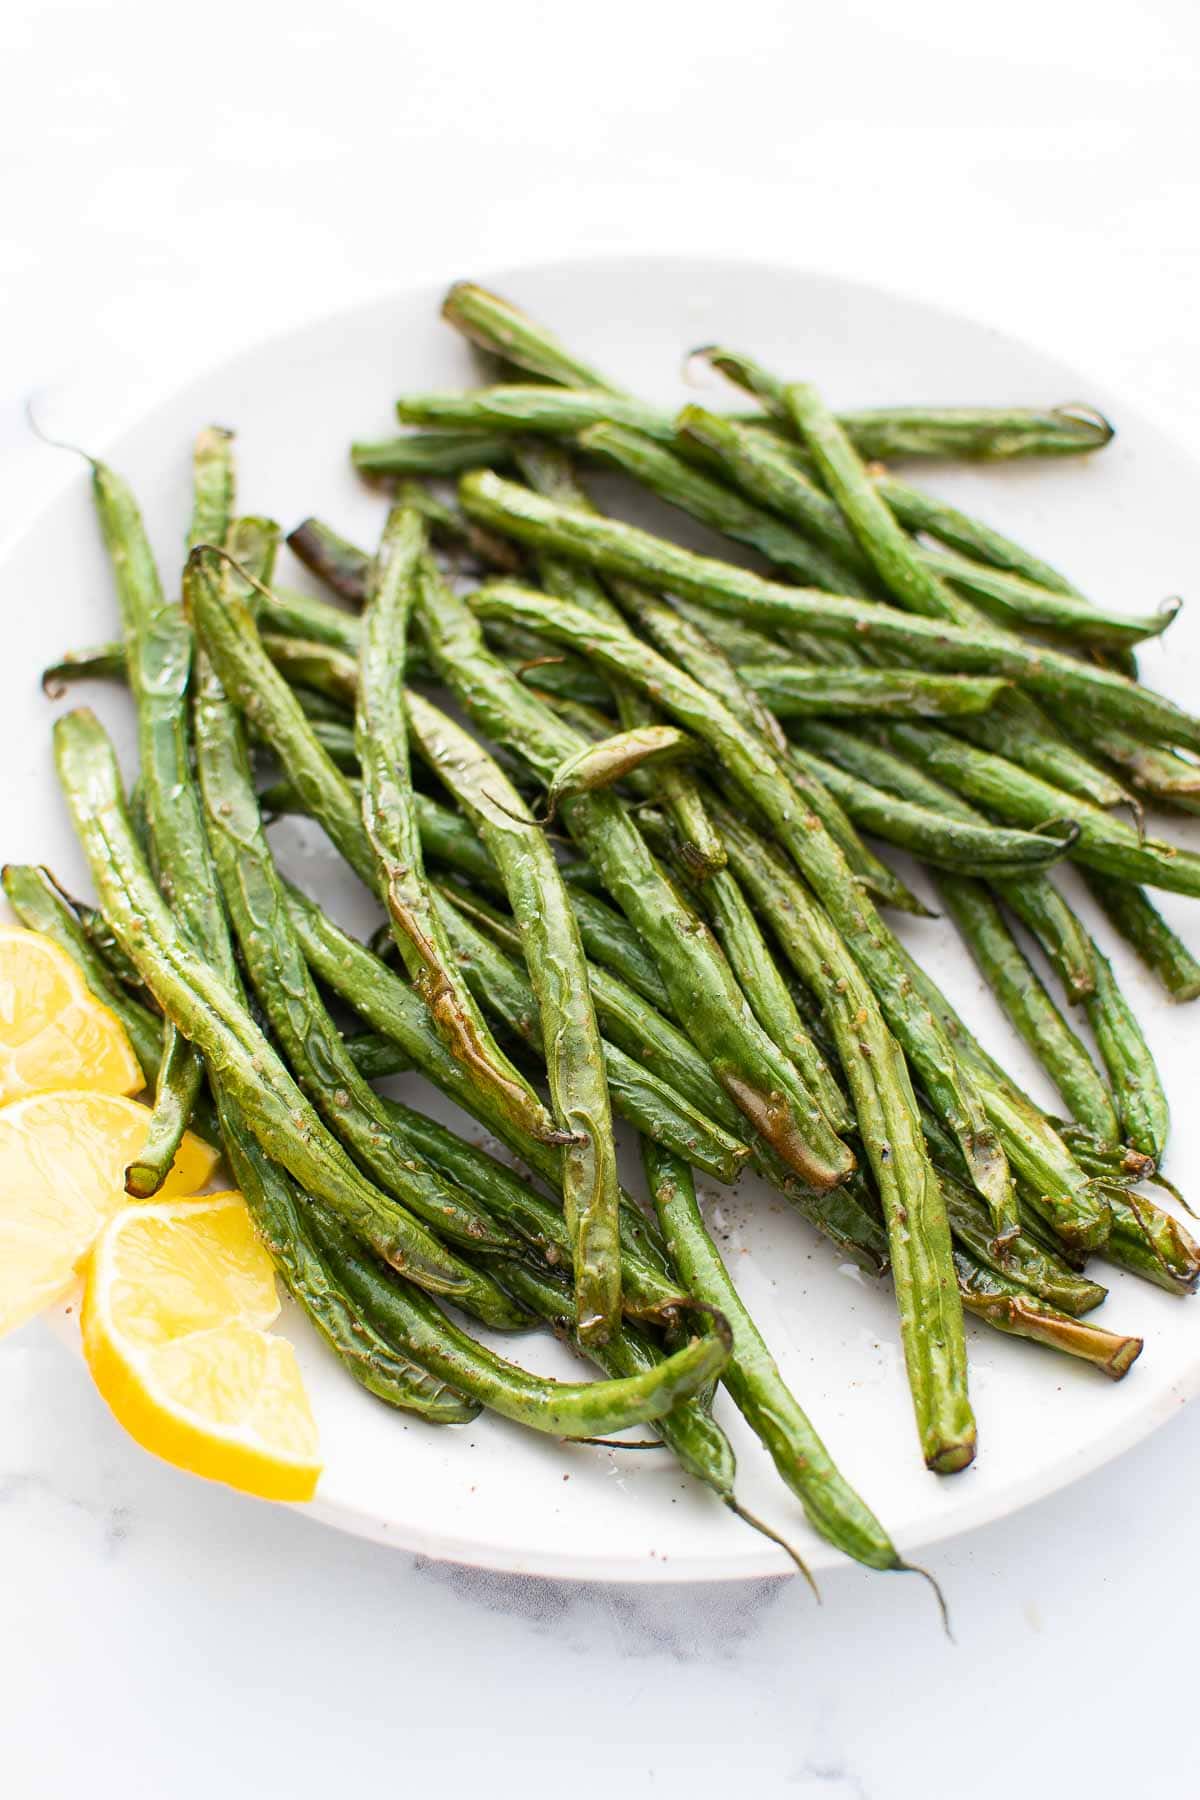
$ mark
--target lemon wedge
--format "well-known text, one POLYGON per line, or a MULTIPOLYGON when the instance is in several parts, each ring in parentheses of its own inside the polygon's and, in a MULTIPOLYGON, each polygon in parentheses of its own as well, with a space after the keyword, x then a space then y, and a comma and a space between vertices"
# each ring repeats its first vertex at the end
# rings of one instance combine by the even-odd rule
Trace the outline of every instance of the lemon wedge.
POLYGON ((82 1313, 84 1352, 97 1385, 121 1424, 145 1448, 181 1468, 267 1499, 311 1499, 320 1471, 316 1429, 292 1345, 266 1331, 279 1312, 272 1262, 256 1238, 241 1194, 227 1193, 192 1200, 133 1204, 114 1215, 99 1237, 89 1266, 82 1313))
POLYGON ((20 1096, 49 1090, 78 1089, 122 1095, 137 1094, 145 1085, 145 1078, 118 1017, 92 995, 77 964, 58 945, 36 932, 13 926, 0 926, 0 1106, 20 1096))
MULTIPOLYGON (((145 1142, 151 1117, 150 1109, 136 1101, 114 1094, 67 1091, 31 1095, 0 1108, 0 1334, 15 1328, 69 1290, 104 1222, 128 1202, 124 1187, 126 1165, 135 1160, 145 1142)), ((184 1138, 162 1191, 168 1196, 193 1194, 210 1180, 218 1158, 215 1150, 188 1132, 184 1138)))

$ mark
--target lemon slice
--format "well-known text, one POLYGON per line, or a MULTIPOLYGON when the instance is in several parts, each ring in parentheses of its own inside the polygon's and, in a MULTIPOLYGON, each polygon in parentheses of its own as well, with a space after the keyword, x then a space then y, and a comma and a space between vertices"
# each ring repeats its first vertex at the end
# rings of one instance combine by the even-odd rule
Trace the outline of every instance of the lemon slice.
MULTIPOLYGON (((105 1220, 127 1203, 124 1184, 126 1166, 138 1156, 146 1139, 152 1111, 138 1102, 118 1095, 69 1091, 28 1096, 0 1108, 0 1334, 17 1327, 68 1290, 105 1220)), ((215 1150, 188 1132, 184 1138, 162 1191, 169 1196, 195 1193, 210 1180, 218 1158, 215 1150)))
POLYGON ((92 995, 77 964, 60 947, 38 933, 13 926, 0 926, 0 1105, 23 1095, 51 1090, 78 1089, 122 1095, 135 1094, 147 1085, 121 1021, 92 995))
POLYGON ((196 1200, 133 1204, 115 1215, 98 1240, 89 1266, 82 1317, 84 1351, 98 1387, 122 1425, 142 1446, 183 1469, 271 1500, 311 1499, 320 1472, 316 1428, 291 1343, 266 1331, 279 1312, 272 1264, 256 1238, 241 1194, 227 1193, 196 1200))

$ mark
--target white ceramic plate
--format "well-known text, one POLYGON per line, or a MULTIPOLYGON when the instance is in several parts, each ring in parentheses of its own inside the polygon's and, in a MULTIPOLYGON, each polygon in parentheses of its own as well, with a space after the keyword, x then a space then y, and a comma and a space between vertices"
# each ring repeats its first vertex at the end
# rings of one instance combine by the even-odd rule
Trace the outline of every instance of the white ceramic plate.
MULTIPOLYGON (((486 277, 627 385, 667 404, 684 401, 683 352, 717 338, 754 351, 767 365, 816 379, 835 404, 1093 401, 1116 417, 1121 435, 1100 458, 985 470, 937 469, 924 479, 1061 565, 1095 598, 1134 611, 1195 584, 1197 470, 1185 454, 1092 379, 980 325, 868 287, 768 266, 700 260, 635 258, 547 266, 486 277)), ((1106 1462, 1153 1429, 1195 1390, 1200 1374, 1200 1316, 1193 1307, 1115 1272, 1098 1322, 1145 1333, 1146 1350, 1127 1381, 1114 1387, 1088 1368, 969 1325, 981 1454, 971 1471, 943 1480, 924 1472, 918 1454, 889 1294, 848 1268, 776 1197, 747 1179, 736 1192, 707 1190, 706 1210, 753 1313, 836 1458, 907 1552, 1011 1511, 1106 1462)), ((297 1315, 285 1322, 299 1349, 319 1421, 327 1468, 312 1512, 338 1527, 439 1558, 522 1573, 609 1580, 724 1579, 786 1572, 791 1564, 676 1470, 669 1456, 562 1445, 485 1416, 469 1427, 436 1430, 388 1412, 353 1385, 297 1315)), ((400 390, 468 384, 477 378, 470 354, 439 317, 440 289, 427 288, 342 314, 253 348, 175 395, 101 448, 135 483, 166 572, 176 568, 187 517, 190 439, 209 420, 237 428, 243 504, 292 525, 313 511, 369 544, 380 526, 384 502, 352 477, 345 449, 352 437, 389 434, 392 399, 400 390)), ((7 779, 0 806, 4 858, 49 862, 70 886, 85 880, 52 776, 48 709, 36 676, 61 650, 113 634, 115 610, 82 471, 3 561, 8 643, 1 674, 7 779)), ((1200 1133, 1190 1103, 1197 1013, 1165 1005, 1152 981, 1118 945, 1113 955, 1167 1076, 1178 1124, 1170 1171, 1183 1187, 1200 1193, 1200 1133)), ((1048 1104, 1053 1096, 1002 1020, 947 924, 900 921, 903 934, 1008 1066, 1048 1104)), ((723 1397, 718 1410, 736 1445, 743 1502, 792 1537, 815 1568, 834 1561, 723 1397)), ((275 834, 292 867, 356 928, 374 921, 332 866, 317 833, 288 825, 275 834)), ((1197 698, 1197 633, 1187 618, 1142 658, 1147 679, 1185 702, 1197 698)), ((546 1373, 578 1374, 578 1365, 554 1343, 537 1336, 509 1342, 509 1351, 546 1373)), ((124 697, 92 690, 94 700, 130 743, 124 697)), ((1166 896, 1163 910, 1200 939, 1187 907, 1166 896)), ((413 1078, 417 1099, 446 1118, 453 1112, 413 1078)))

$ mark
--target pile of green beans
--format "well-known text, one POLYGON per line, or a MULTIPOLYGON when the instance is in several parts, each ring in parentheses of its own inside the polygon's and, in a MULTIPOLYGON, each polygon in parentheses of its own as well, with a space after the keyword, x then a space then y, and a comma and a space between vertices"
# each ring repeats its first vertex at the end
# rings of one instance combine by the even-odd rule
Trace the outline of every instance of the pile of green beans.
POLYGON ((308 516, 285 541, 317 586, 276 580, 277 527, 236 511, 232 437, 211 427, 197 437, 190 553, 169 601, 129 488, 93 463, 96 510, 112 563, 122 635, 64 654, 43 675, 52 698, 88 678, 126 682, 136 710, 140 771, 128 798, 103 728, 82 709, 55 723, 56 764, 100 904, 73 902, 43 869, 8 866, 3 887, 20 920, 59 942, 123 1023, 153 1087, 154 1125, 129 1190, 153 1193, 186 1124, 216 1136, 282 1278, 356 1380, 386 1403, 448 1426, 488 1409, 535 1430, 586 1439, 642 1424, 730 1509, 782 1544, 737 1501, 734 1454, 711 1409, 713 1385, 725 1387, 817 1534, 875 1570, 910 1566, 834 1463, 749 1312, 707 1227, 693 1172, 725 1185, 749 1168, 869 1276, 890 1279, 921 1457, 947 1477, 973 1460, 978 1433, 969 1391, 971 1332, 990 1327, 1121 1380, 1143 1343, 1095 1320, 1107 1291, 1083 1266, 1096 1256, 1182 1296, 1200 1281, 1200 1247, 1141 1183, 1160 1178, 1169 1124, 1162 1080, 1104 938, 1111 926, 1177 1003, 1200 996, 1200 964, 1152 904, 1147 887, 1200 896, 1200 855, 1144 827, 1143 803, 1196 804, 1200 720, 1139 683, 1132 648, 1170 628, 1175 605, 1124 613, 1096 605, 1050 563, 884 464, 1092 455, 1114 435, 1087 407, 830 410, 816 387, 726 346, 697 353, 753 402, 741 412, 647 405, 503 298, 463 281, 446 296, 446 322, 514 371, 503 386, 401 397, 402 435, 353 445, 354 467, 392 496, 374 548, 308 516), (1051 1117, 1023 1092, 898 939, 889 916, 937 908, 1058 1091, 1063 1114, 1051 1117), (278 866, 267 826, 283 812, 310 817, 380 908, 370 945, 352 939, 278 866), (599 463, 759 557, 704 555, 599 511, 583 481, 599 463), (555 1329, 603 1378, 559 1383, 527 1374, 442 1311, 444 1301, 496 1330, 555 1329), (524 1166, 520 1173, 375 1085, 400 1071, 451 1098, 524 1166), (616 1119, 631 1124, 641 1144, 646 1201, 618 1185, 616 1119), (1075 862, 1099 910, 1085 919, 1054 871, 1075 862), (922 887, 890 866, 891 846, 908 854, 922 887))

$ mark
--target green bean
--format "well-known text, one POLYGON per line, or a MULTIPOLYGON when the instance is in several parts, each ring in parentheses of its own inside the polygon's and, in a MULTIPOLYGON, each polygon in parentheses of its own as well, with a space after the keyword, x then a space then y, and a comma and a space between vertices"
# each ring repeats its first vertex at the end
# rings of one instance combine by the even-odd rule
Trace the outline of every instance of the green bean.
MULTIPOLYGON (((627 583, 615 583, 614 588, 631 620, 669 660, 677 663, 695 681, 720 700, 743 726, 760 736, 768 747, 782 752, 788 744, 778 720, 701 628, 679 617, 671 607, 627 583)), ((782 765, 792 783, 842 849, 856 877, 881 901, 921 916, 928 911, 887 865, 865 846, 840 802, 789 760, 782 765)))
POLYGON ((560 1437, 595 1437, 667 1415, 673 1407, 705 1386, 724 1367, 732 1344, 729 1328, 719 1314, 709 1314, 714 1329, 638 1375, 591 1383, 568 1383, 535 1376, 495 1355, 453 1324, 425 1294, 367 1261, 353 1238, 329 1213, 313 1208, 314 1229, 319 1243, 335 1252, 337 1273, 375 1330, 437 1378, 518 1424, 560 1437))
POLYGON ((275 638, 294 637, 325 645, 352 658, 357 658, 361 636, 361 622, 358 616, 330 602, 284 586, 274 586, 267 593, 258 595, 258 622, 264 634, 270 633, 275 638))
POLYGON ((569 899, 551 848, 501 768, 464 730, 414 692, 407 697, 407 722, 422 755, 470 817, 500 871, 517 926, 537 1012, 555 1119, 563 1138, 562 1187, 566 1215, 575 1250, 575 1297, 582 1341, 603 1343, 616 1327, 620 1312, 616 1157, 604 1059, 589 988, 584 954, 569 899))
POLYGON ((756 905, 770 923, 800 978, 817 998, 850 1087, 861 1134, 884 1208, 908 1375, 925 1460, 930 1467, 947 1474, 971 1462, 974 1452, 974 1425, 966 1390, 965 1348, 945 1210, 927 1154, 907 1068, 860 968, 822 911, 784 864, 729 812, 716 813, 735 869, 756 905))
MULTIPOLYGON (((580 886, 572 884, 572 900, 585 949, 592 960, 613 971, 662 1013, 670 1015, 671 1001, 655 965, 626 921, 604 902, 580 886)), ((504 891, 494 863, 468 821, 423 794, 414 796, 424 852, 492 893, 504 891)), ((569 881, 573 870, 567 865, 563 871, 569 881)))
POLYGON ((1067 1104, 1070 1114, 1105 1143, 1116 1143, 1121 1133, 1113 1103, 1083 1043, 1068 1026, 1007 927, 998 906, 984 886, 968 877, 941 875, 937 888, 982 974, 1014 1027, 1040 1062, 1067 1104))
POLYGON ((1177 598, 1164 603, 1155 614, 1142 617, 1116 614, 1098 609, 1089 602, 1037 585, 1009 572, 993 570, 951 551, 920 551, 918 555, 921 567, 969 595, 988 615, 1019 630, 1044 630, 1086 646, 1126 648, 1161 635, 1178 615, 1182 602, 1177 598))
POLYGON ((622 470, 665 500, 718 531, 759 551, 767 560, 797 580, 836 593, 866 597, 874 591, 850 563, 806 537, 778 517, 747 502, 737 492, 703 473, 665 446, 639 432, 611 423, 600 423, 578 433, 579 448, 622 470))
POLYGON ((165 1014, 174 1020, 215 1070, 219 1087, 226 1091, 258 1141, 304 1188, 346 1217, 382 1257, 467 1304, 499 1326, 513 1322, 508 1304, 488 1280, 465 1266, 367 1182, 318 1117, 232 989, 191 946, 154 887, 129 825, 112 745, 93 714, 79 710, 57 719, 53 734, 60 779, 103 906, 126 953, 132 958, 165 1014))
MULTIPOLYGON (((669 1081, 612 1042, 601 1040, 602 1063, 612 1106, 636 1127, 671 1146, 717 1180, 732 1183, 750 1155, 747 1146, 688 1103, 669 1081)), ((543 1037, 539 1012, 531 986, 523 971, 510 962, 502 951, 451 905, 443 916, 447 933, 481 1003, 533 1049, 542 1051, 543 1037)))
POLYGON ((1088 1018, 1111 1083, 1124 1135, 1134 1148, 1160 1162, 1165 1152, 1169 1125, 1168 1104, 1154 1060, 1138 1022, 1117 983, 1109 961, 1092 942, 1095 971, 1095 991, 1085 1002, 1088 1018))
POLYGON ((1188 1002, 1200 996, 1200 964, 1174 932, 1141 889, 1090 870, 1084 870, 1085 882, 1109 921, 1157 978, 1170 999, 1176 1002, 1188 1002))
MULTIPOLYGON (((1110 439, 1113 430, 1098 416, 1061 409, 1048 415, 1020 409, 897 409, 839 414, 839 422, 862 457, 882 460, 917 455, 1001 460, 1022 455, 1071 454, 1101 446, 1110 439)), ((596 423, 614 423, 629 426, 667 443, 673 433, 672 415, 616 390, 594 386, 547 387, 540 385, 508 384, 473 389, 403 395, 396 403, 397 416, 406 424, 435 427, 439 431, 494 433, 531 432, 562 436, 596 423)))
MULTIPOLYGON (((854 1160, 828 1128, 798 1076, 757 1024, 716 944, 655 863, 637 829, 612 794, 577 795, 564 806, 565 824, 655 958, 676 1017, 681 1019, 733 1100, 789 1166, 815 1189, 828 1189, 846 1176, 854 1160)), ((547 781, 582 741, 488 657, 478 625, 460 601, 442 593, 436 615, 426 606, 421 617, 436 666, 472 718, 494 739, 511 747, 547 781)))
MULTIPOLYGON (((178 909, 185 929, 200 943, 212 928, 211 901, 203 886, 177 879, 191 848, 196 801, 189 782, 186 698, 192 663, 192 636, 179 604, 166 601, 138 507, 128 486, 113 470, 93 462, 93 492, 98 516, 113 572, 123 628, 127 669, 136 708, 142 791, 150 829, 152 859, 163 894, 178 909)), ((155 1194, 169 1170, 200 1093, 204 1072, 199 1056, 180 1039, 173 1021, 163 1024, 162 1052, 156 1075, 154 1104, 147 1136, 136 1162, 126 1171, 126 1188, 139 1198, 155 1194)))
POLYGON ((459 280, 450 287, 442 304, 442 316, 468 339, 492 353, 551 382, 571 387, 585 386, 619 391, 602 375, 574 356, 557 338, 503 298, 474 283, 459 280))
MULTIPOLYGON (((837 415, 840 424, 863 458, 882 460, 910 457, 946 457, 990 460, 1032 455, 1075 454, 1105 447, 1115 430, 1094 408, 1072 403, 1045 414, 1025 409, 969 408, 895 408, 864 410, 837 415)), ((769 411, 786 418, 785 384, 748 356, 721 346, 705 346, 692 353, 757 397, 769 411)))
POLYGON ((911 457, 980 460, 1006 460, 1019 457, 1077 455, 1106 447, 1116 430, 1095 408, 1069 403, 1045 413, 1019 408, 898 408, 866 409, 840 415, 840 422, 863 457, 881 460, 900 460, 911 457))
POLYGON ((821 827, 816 815, 797 805, 796 789, 766 745, 701 686, 627 632, 614 629, 562 604, 550 609, 542 597, 505 583, 482 590, 473 598, 478 611, 536 624, 652 692, 658 705, 709 744, 742 794, 768 817, 777 836, 828 909, 834 923, 877 992, 891 1026, 924 1079, 940 1097, 949 1123, 960 1139, 1002 1234, 1012 1231, 1011 1191, 1003 1156, 972 1087, 941 1033, 931 1027, 924 1008, 910 1005, 909 984, 901 973, 895 942, 856 883, 836 843, 821 827))
MULTIPOLYGON (((1075 1004, 1095 989, 1089 936, 1061 894, 1047 877, 1028 873, 1015 878, 997 879, 993 872, 989 883, 1035 938, 1075 1004)), ((807 736, 827 758, 850 774, 901 799, 959 820, 987 825, 987 817, 951 789, 888 749, 841 728, 810 723, 806 728, 807 736)))
POLYGON ((966 558, 1009 572, 1043 588, 1081 599, 1080 592, 1055 569, 997 531, 950 505, 947 501, 910 486, 885 470, 871 471, 877 491, 907 531, 933 537, 966 558))
POLYGON ((263 1158, 257 1147, 234 1130, 226 1137, 226 1147, 232 1169, 256 1228, 289 1290, 348 1371, 368 1391, 401 1410, 414 1412, 433 1423, 467 1422, 482 1408, 394 1349, 349 1298, 343 1283, 337 1279, 335 1258, 318 1250, 298 1192, 263 1158))
POLYGON ((893 1543, 877 1519, 840 1474, 811 1423, 783 1379, 773 1357, 738 1294, 702 1219, 688 1165, 643 1139, 643 1157, 647 1181, 672 1256, 691 1292, 720 1310, 732 1329, 734 1352, 722 1375, 737 1406, 768 1450, 782 1478, 800 1500, 810 1523, 822 1536, 855 1559, 879 1570, 904 1567, 893 1543))
POLYGON ((409 976, 454 1054, 461 1058, 476 1080, 494 1087, 516 1119, 535 1134, 554 1142, 555 1127, 542 1102, 498 1046, 456 964, 431 901, 413 804, 403 686, 409 621, 418 587, 438 582, 426 555, 419 516, 401 506, 390 513, 369 587, 360 660, 355 738, 363 774, 361 817, 378 865, 376 880, 392 924, 394 937, 409 976))
POLYGON ((1090 750, 1116 765, 1136 793, 1170 808, 1194 813, 1200 809, 1200 768, 1172 750, 1146 743, 1131 733, 1112 726, 1098 725, 1091 721, 1082 729, 1075 709, 1050 708, 1066 733, 1075 732, 1085 737, 1090 750))
POLYGON ((853 1116, 837 1083, 801 1019, 789 989, 764 938, 756 916, 736 878, 727 871, 720 879, 711 880, 699 890, 699 899, 711 918, 717 937, 760 1024, 784 1054, 795 1063, 834 1131, 843 1134, 854 1128, 853 1116))
POLYGON ((964 1308, 998 1330, 1054 1348, 1092 1364, 1112 1380, 1121 1380, 1141 1353, 1144 1344, 1141 1338, 1113 1333, 1060 1312, 1050 1304, 1026 1292, 1015 1281, 977 1264, 956 1250, 964 1308))
POLYGON ((523 567, 523 556, 516 546, 467 518, 458 508, 439 499, 419 480, 404 480, 397 485, 395 503, 408 507, 420 514, 433 541, 454 551, 465 551, 479 566, 510 573, 518 572, 523 567))
POLYGON ((1066 794, 1013 763, 926 725, 893 724, 885 728, 886 741, 931 774, 1007 820, 1034 829, 1050 817, 1074 820, 1080 832, 1069 854, 1072 859, 1115 877, 1200 896, 1200 856, 1172 844, 1139 836, 1134 828, 1086 801, 1066 794))
POLYGON ((1187 1295, 1195 1292, 1200 1280, 1200 1248, 1179 1222, 1141 1194, 1122 1193, 1109 1187, 1105 1193, 1113 1224, 1103 1252, 1105 1257, 1174 1295, 1187 1295))
POLYGON ((675 727, 662 725, 640 725, 588 745, 565 760, 547 788, 544 823, 548 825, 556 814, 562 800, 576 794, 595 792, 614 786, 643 769, 657 773, 680 762, 695 761, 701 751, 696 741, 675 727))
POLYGON ((312 690, 339 703, 341 708, 353 711, 358 691, 358 664, 356 655, 315 641, 263 630, 261 637, 263 647, 273 663, 291 685, 312 690))
POLYGON ((434 1176, 389 1119, 377 1096, 359 1073, 316 990, 290 922, 286 900, 263 829, 240 728, 230 703, 213 683, 199 699, 195 714, 198 769, 218 876, 250 980, 294 1073, 333 1133, 377 1185, 436 1232, 461 1245, 496 1250, 517 1248, 517 1240, 508 1233, 497 1235, 488 1218, 434 1176))
POLYGON ((942 717, 956 718, 987 711, 1007 686, 996 678, 937 675, 902 669, 857 669, 835 670, 802 666, 785 660, 739 664, 738 674, 780 718, 857 716, 942 717))
POLYGON ((953 595, 925 564, 920 554, 877 493, 853 445, 810 383, 793 383, 784 388, 784 402, 790 423, 815 463, 824 484, 841 509, 860 546, 886 588, 908 610, 928 617, 954 618, 957 611, 953 595))
POLYGON ((451 475, 481 467, 506 466, 512 455, 513 441, 506 437, 488 437, 479 432, 416 432, 380 441, 357 441, 351 445, 351 461, 360 474, 369 477, 411 477, 451 475))
POLYGON ((792 753, 800 765, 837 797, 856 825, 906 849, 937 868, 995 874, 1004 877, 1044 867, 1068 854, 1078 830, 1070 821, 1048 820, 1042 833, 1023 832, 951 818, 882 793, 806 747, 801 729, 801 742, 793 744, 792 753))
POLYGON ((733 481, 734 486, 774 513, 781 515, 829 551, 862 582, 873 588, 876 580, 873 568, 837 502, 798 466, 790 446, 773 439, 759 428, 690 404, 674 420, 678 442, 689 451, 699 450, 733 481))
POLYGON ((978 1042, 943 994, 907 952, 903 953, 912 986, 969 1064, 989 1117, 999 1133, 1017 1181, 1036 1213, 1050 1226, 1059 1242, 1070 1250, 1089 1250, 1105 1243, 1113 1221, 1106 1197, 1094 1187, 1051 1122, 978 1042))
POLYGON ((1119 675, 1017 639, 904 614, 891 607, 769 581, 733 565, 690 552, 635 527, 561 508, 491 473, 478 470, 459 483, 463 506, 473 515, 519 539, 661 589, 679 591, 735 616, 772 625, 794 626, 861 645, 864 641, 908 664, 1013 677, 1033 692, 1089 707, 1095 717, 1129 725, 1151 739, 1200 748, 1200 720, 1119 675))
MULTIPOLYGON (((724 868, 725 852, 707 817, 694 774, 675 768, 660 770, 659 797, 674 824, 686 864, 702 877, 724 868)), ((592 501, 576 479, 570 457, 559 446, 533 441, 519 445, 516 455, 518 471, 534 490, 547 495, 562 503, 591 509, 592 501)), ((619 616, 613 603, 597 579, 577 565, 543 555, 536 559, 537 576, 545 589, 610 619, 619 616)), ((658 712, 642 693, 619 680, 611 684, 611 693, 621 725, 628 730, 658 725, 658 712)), ((629 590, 626 601, 636 603, 637 590, 629 590)))
POLYGON ((88 680, 108 680, 125 681, 127 677, 126 647, 123 641, 115 640, 64 653, 59 661, 46 667, 41 675, 41 684, 46 697, 53 699, 62 698, 71 683, 88 680))
POLYGON ((980 748, 998 754, 1066 792, 1102 808, 1136 805, 1130 793, 1106 770, 1083 752, 1060 730, 1049 715, 1023 692, 1008 690, 986 714, 953 720, 952 730, 980 748))
POLYGON ((235 511, 236 480, 232 447, 234 434, 222 427, 210 426, 198 432, 193 448, 193 508, 188 537, 188 550, 200 543, 223 544, 235 511))
POLYGON ((365 602, 370 576, 370 558, 330 527, 313 518, 308 518, 287 535, 286 542, 298 559, 342 598, 359 607, 365 602))
POLYGON ((559 438, 569 437, 595 424, 617 423, 668 442, 673 432, 670 416, 630 395, 603 388, 567 387, 512 383, 472 389, 404 394, 396 402, 396 415, 403 424, 488 434, 543 434, 559 438))

